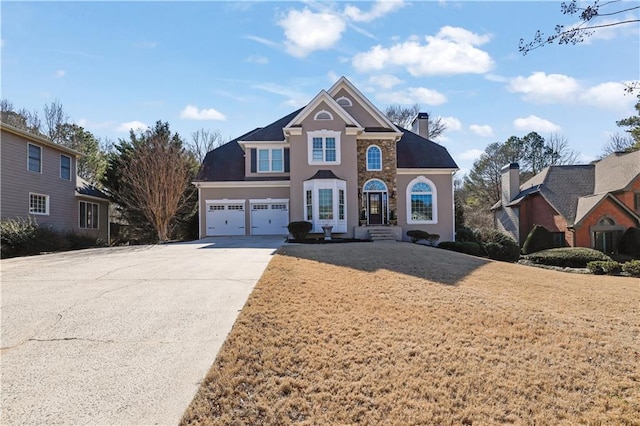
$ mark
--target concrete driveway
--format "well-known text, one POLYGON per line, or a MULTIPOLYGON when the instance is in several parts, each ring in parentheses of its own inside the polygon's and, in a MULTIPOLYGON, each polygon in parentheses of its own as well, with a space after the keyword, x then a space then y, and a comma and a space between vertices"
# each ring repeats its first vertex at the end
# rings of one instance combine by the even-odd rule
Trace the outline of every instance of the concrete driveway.
POLYGON ((190 243, 96 249, 7 260, 2 260, 1 317, 1 424, 177 424, 209 368, 248 297, 283 237, 217 237, 190 243))

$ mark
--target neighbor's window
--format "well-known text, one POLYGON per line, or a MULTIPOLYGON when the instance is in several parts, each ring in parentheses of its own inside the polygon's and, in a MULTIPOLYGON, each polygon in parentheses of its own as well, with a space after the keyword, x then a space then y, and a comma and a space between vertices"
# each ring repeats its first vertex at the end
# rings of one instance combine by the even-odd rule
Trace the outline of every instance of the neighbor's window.
POLYGON ((47 195, 33 193, 29 193, 29 213, 39 215, 49 215, 49 196, 47 195))
POLYGON ((96 203, 81 201, 79 203, 79 227, 87 229, 98 229, 99 217, 99 205, 96 203))
POLYGON ((65 155, 61 155, 60 158, 60 178, 66 180, 71 180, 71 157, 65 155))
POLYGON ((431 181, 423 177, 418 177, 409 184, 407 190, 407 205, 408 216, 407 221, 410 223, 437 223, 436 211, 436 194, 435 187, 431 181))
POLYGON ((283 163, 283 149, 258 149, 258 172, 281 172, 284 170, 283 163))
POLYGON ((563 232, 552 232, 551 234, 554 247, 563 247, 566 245, 565 242, 565 233, 563 232))
POLYGON ((382 170, 381 161, 381 149, 373 144, 372 146, 368 147, 366 154, 367 163, 367 170, 377 171, 382 170))
POLYGON ((634 194, 634 206, 636 211, 640 211, 640 192, 634 194))
POLYGON ((308 132, 308 160, 309 164, 340 164, 340 132, 324 130, 322 131, 308 132))
POLYGON ((42 172, 42 148, 38 146, 28 143, 28 170, 33 172, 40 173, 42 172))

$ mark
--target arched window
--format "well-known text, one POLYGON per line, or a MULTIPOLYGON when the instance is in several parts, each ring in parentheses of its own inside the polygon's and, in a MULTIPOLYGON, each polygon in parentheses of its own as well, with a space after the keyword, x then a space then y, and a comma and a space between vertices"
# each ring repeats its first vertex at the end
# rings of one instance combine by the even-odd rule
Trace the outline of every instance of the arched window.
POLYGON ((325 110, 320 110, 322 111, 317 112, 314 117, 314 120, 318 121, 325 120, 333 120, 333 117, 331 113, 325 110))
POLYGON ((605 217, 600 220, 598 224, 601 226, 611 226, 615 225, 615 223, 613 219, 605 217))
POLYGON ((407 223, 421 223, 426 224, 437 223, 437 198, 435 185, 427 178, 420 176, 411 181, 407 187, 407 223))
POLYGON ((366 166, 367 170, 373 171, 377 171, 382 170, 381 150, 378 146, 372 145, 367 148, 366 155, 366 166))
POLYGON ((345 107, 350 107, 352 106, 352 102, 350 99, 343 96, 339 98, 336 101, 340 106, 345 107))
POLYGON ((380 180, 376 179, 372 179, 365 184, 363 188, 364 191, 387 191, 387 188, 385 184, 380 180))

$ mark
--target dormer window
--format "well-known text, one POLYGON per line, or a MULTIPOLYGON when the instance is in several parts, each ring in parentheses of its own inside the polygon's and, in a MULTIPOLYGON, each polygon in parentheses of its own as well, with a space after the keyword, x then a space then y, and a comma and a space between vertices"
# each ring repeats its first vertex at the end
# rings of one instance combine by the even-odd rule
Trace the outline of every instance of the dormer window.
POLYGON ((350 107, 352 106, 352 102, 350 99, 343 96, 339 98, 336 101, 340 106, 345 107, 350 107))
POLYGON ((320 110, 322 111, 317 112, 314 117, 314 120, 319 121, 324 121, 333 120, 333 117, 331 113, 325 110, 320 110))

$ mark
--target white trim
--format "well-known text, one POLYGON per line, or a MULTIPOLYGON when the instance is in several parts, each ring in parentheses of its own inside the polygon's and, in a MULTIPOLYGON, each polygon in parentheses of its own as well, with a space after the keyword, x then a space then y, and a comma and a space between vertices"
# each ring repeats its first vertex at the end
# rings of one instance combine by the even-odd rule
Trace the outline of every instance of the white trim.
POLYGON ((78 228, 80 229, 93 230, 99 230, 100 228, 99 217, 100 219, 100 204, 98 203, 92 202, 90 201, 78 200, 78 228), (88 226, 83 227, 81 226, 81 222, 80 207, 81 203, 85 203, 86 204, 85 209, 85 215, 87 211, 87 207, 90 205, 96 205, 98 214, 97 216, 97 220, 93 221, 98 225, 94 228, 95 227, 86 227, 88 226))
POLYGON ((73 172, 72 174, 73 166, 72 157, 64 154, 60 154, 60 166, 59 170, 60 174, 60 179, 66 181, 70 181, 72 180, 73 172), (66 179, 62 177, 62 157, 65 157, 69 159, 69 179, 66 179))
POLYGON ((81 194, 76 192, 75 195, 75 197, 81 197, 97 201, 97 202, 110 203, 110 200, 103 198, 89 195, 81 194))
POLYGON ((325 90, 321 90, 316 96, 306 107, 283 128, 285 134, 295 128, 294 125, 299 124, 316 108, 317 108, 323 100, 330 108, 348 124, 351 124, 361 128, 363 127, 331 97, 325 90))
POLYGON ((34 143, 28 142, 27 145, 27 171, 29 172, 41 174, 43 173, 43 163, 44 151, 43 147, 34 143), (40 158, 39 171, 36 171, 30 170, 29 165, 30 155, 29 148, 30 144, 40 149, 40 158))
POLYGON ((353 105, 353 103, 351 99, 344 96, 342 96, 338 98, 337 97, 336 102, 342 107, 352 107, 353 105), (339 102, 342 100, 346 100, 348 102, 343 105, 339 102))
POLYGON ((455 195, 454 174, 452 174, 451 177, 451 185, 452 205, 453 218, 452 229, 452 237, 454 242, 456 233, 455 228, 456 230, 456 223, 455 219, 456 215, 455 208, 455 195))
POLYGON ((264 187, 290 187, 290 181, 289 180, 285 181, 237 181, 215 182, 197 182, 199 181, 192 182, 196 187, 201 188, 241 188, 264 187))
POLYGON ((59 151, 67 153, 72 155, 76 157, 84 157, 85 155, 77 151, 58 144, 44 137, 36 135, 15 127, 7 124, 3 122, 0 122, 0 126, 1 130, 6 131, 10 133, 23 138, 29 141, 35 142, 35 144, 41 144, 50 147, 59 151))
POLYGON ((322 129, 324 130, 311 131, 307 132, 307 139, 308 161, 309 165, 341 165, 341 132, 337 131, 322 129), (323 160, 319 161, 313 159, 313 138, 322 138, 323 142, 323 160), (326 155, 326 139, 332 137, 335 139, 335 145, 336 157, 335 161, 325 161, 326 155))
POLYGON ((383 170, 382 159, 383 161, 382 148, 376 144, 372 144, 367 147, 365 154, 365 161, 366 171, 379 171, 383 170), (370 168, 369 165, 369 156, 368 158, 369 151, 373 148, 374 148, 378 149, 380 157, 380 167, 378 168, 370 168))
POLYGON ((257 149, 259 148, 261 149, 267 146, 272 146, 275 148, 286 148, 290 147, 290 143, 286 141, 250 141, 244 142, 239 140, 238 143, 244 150, 247 148, 251 149, 253 148, 257 149))
POLYGON ((276 204, 289 203, 289 199, 288 198, 284 199, 277 199, 267 198, 265 199, 249 199, 250 204, 267 203, 274 203, 276 204))
POLYGON ((405 191, 406 193, 406 216, 407 224, 438 224, 437 210, 438 206, 437 197, 437 189, 434 183, 429 179, 423 176, 418 176, 410 181, 407 186, 405 191), (432 220, 413 220, 412 218, 411 201, 412 187, 416 184, 421 182, 431 186, 432 220))
POLYGON ((276 148, 268 146, 262 147, 256 148, 256 173, 260 174, 265 173, 285 173, 284 147, 278 147, 276 148), (273 166, 273 151, 280 151, 282 156, 281 155, 282 169, 280 170, 274 170, 272 166, 273 166), (268 151, 268 170, 260 170, 260 151, 268 151))
POLYGON ((205 204, 246 204, 246 199, 207 199, 206 201, 205 199, 205 204))
POLYGON ((35 215, 47 216, 50 215, 50 196, 46 194, 37 193, 31 192, 29 192, 28 207, 28 214, 35 215), (44 213, 38 212, 31 212, 31 195, 36 196, 45 197, 45 211, 44 213))
POLYGON ((347 233, 348 203, 348 198, 346 181, 335 179, 312 179, 303 182, 303 194, 302 198, 303 216, 307 222, 306 198, 306 192, 310 190, 312 194, 312 216, 313 220, 309 221, 314 225, 312 231, 317 233, 322 232, 322 226, 327 225, 333 226, 333 233, 347 233), (319 219, 319 189, 332 189, 332 207, 333 219, 319 219), (344 219, 339 219, 339 192, 341 189, 344 193, 344 219))
POLYGON ((370 222, 370 209, 368 193, 373 192, 382 193, 381 206, 385 208, 385 203, 386 205, 386 209, 384 209, 384 213, 381 218, 382 224, 389 223, 390 211, 389 193, 388 186, 382 179, 376 178, 371 178, 366 181, 363 185, 361 190, 363 197, 365 197, 366 210, 367 214, 366 219, 368 225, 370 222), (371 190, 365 190, 366 185, 372 181, 378 181, 384 185, 384 190, 377 189, 371 190), (386 196, 386 204, 385 202, 385 195, 386 196))
POLYGON ((413 169, 407 168, 398 168, 396 173, 399 175, 420 175, 424 174, 439 175, 443 175, 453 174, 460 169, 443 169, 417 168, 413 169))
POLYGON ((372 139, 393 140, 398 141, 402 137, 403 133, 402 132, 398 133, 392 132, 362 132, 357 134, 357 139, 361 140, 365 139, 372 139))
MULTIPOLYGON (((203 216, 200 211, 201 211, 201 189, 199 186, 195 186, 197 187, 198 195, 198 203, 199 225, 199 239, 203 238, 202 230, 203 226, 203 216)), ((205 234, 206 232, 206 205, 205 203, 204 214, 204 222, 205 234)))
POLYGON ((334 120, 333 114, 332 114, 328 111, 324 109, 323 109, 319 111, 314 115, 314 120, 317 121, 330 121, 334 120), (322 114, 326 114, 330 117, 328 118, 320 118, 318 117, 322 114))

